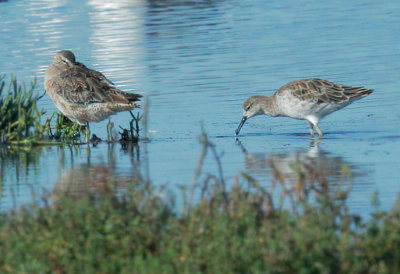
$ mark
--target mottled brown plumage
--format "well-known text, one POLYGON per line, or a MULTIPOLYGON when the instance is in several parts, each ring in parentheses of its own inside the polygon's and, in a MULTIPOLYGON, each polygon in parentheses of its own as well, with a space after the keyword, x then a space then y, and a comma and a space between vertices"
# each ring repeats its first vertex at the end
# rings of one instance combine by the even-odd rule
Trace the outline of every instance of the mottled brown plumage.
POLYGON ((289 83, 281 87, 275 94, 279 95, 287 90, 290 90, 293 96, 301 100, 305 101, 309 101, 319 103, 343 103, 361 97, 365 96, 373 92, 371 91, 373 90, 362 87, 352 87, 334 83, 323 79, 307 79, 297 80, 289 83))
POLYGON ((138 94, 128 93, 122 91, 118 89, 100 72, 88 68, 82 63, 76 62, 74 54, 70 51, 64 50, 58 52, 54 57, 45 75, 45 89, 59 110, 67 117, 73 121, 83 125, 93 121, 100 121, 117 112, 131 110, 139 105, 135 104, 142 96, 138 94))

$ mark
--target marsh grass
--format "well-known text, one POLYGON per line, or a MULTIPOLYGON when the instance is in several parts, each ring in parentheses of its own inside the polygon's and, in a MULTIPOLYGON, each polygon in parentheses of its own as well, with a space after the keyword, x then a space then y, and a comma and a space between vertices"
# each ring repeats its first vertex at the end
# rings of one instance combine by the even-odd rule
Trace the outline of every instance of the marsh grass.
POLYGON ((26 87, 24 83, 18 84, 15 76, 11 75, 8 84, 6 84, 6 76, 0 76, 0 144, 31 144, 40 139, 41 132, 43 131, 43 127, 40 122, 40 118, 44 113, 43 109, 39 109, 37 106, 37 101, 45 95, 33 94, 33 92, 36 86, 36 80, 32 81, 29 88, 26 87))
MULTIPOLYGON (((92 182, 86 176, 85 183, 90 187, 76 195, 66 192, 58 191, 56 200, 45 198, 32 205, 0 215, 0 272, 5 273, 181 273, 392 273, 400 272, 400 201, 388 212, 382 212, 378 208, 368 221, 363 221, 361 217, 350 213, 346 203, 347 195, 330 195, 324 192, 319 193, 312 203, 305 196, 297 195, 287 191, 282 194, 297 197, 296 208, 274 206, 274 193, 266 190, 253 178, 245 175, 236 178, 230 186, 221 175, 203 174, 202 165, 204 158, 212 155, 217 166, 221 155, 204 133, 200 138, 203 148, 196 174, 191 185, 199 194, 196 199, 184 193, 186 201, 181 205, 177 204, 178 197, 166 195, 164 189, 157 188, 137 175, 122 193, 119 186, 128 184, 111 175, 101 176, 101 187, 92 187, 100 181, 92 182)), ((343 180, 349 180, 352 176, 346 176, 343 180)))
POLYGON ((51 116, 46 120, 45 127, 49 137, 52 139, 59 140, 66 142, 72 142, 78 140, 82 134, 85 130, 85 127, 81 126, 76 123, 74 123, 62 114, 63 113, 53 112, 51 116), (55 121, 55 125, 51 127, 51 122, 55 114, 56 116, 55 121), (54 134, 52 130, 55 130, 54 134))

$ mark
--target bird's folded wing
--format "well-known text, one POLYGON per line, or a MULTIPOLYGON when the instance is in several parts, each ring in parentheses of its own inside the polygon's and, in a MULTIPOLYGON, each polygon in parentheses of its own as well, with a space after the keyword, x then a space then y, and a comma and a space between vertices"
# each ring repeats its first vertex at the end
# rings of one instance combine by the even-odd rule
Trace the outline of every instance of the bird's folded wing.
POLYGON ((95 103, 121 103, 126 104, 130 102, 124 95, 125 93, 115 88, 107 78, 101 73, 87 68, 83 65, 77 65, 65 72, 62 72, 59 76, 59 81, 54 84, 59 86, 55 89, 65 100, 71 104, 84 105, 95 103))
POLYGON ((286 85, 286 89, 290 90, 292 95, 302 100, 307 101, 318 103, 339 103, 348 101, 350 99, 359 97, 365 95, 366 92, 372 91, 362 87, 355 87, 345 86, 340 84, 336 84, 322 79, 307 79, 299 81, 295 81, 286 85))
POLYGON ((81 68, 86 71, 87 74, 98 79, 102 82, 107 83, 109 85, 114 85, 114 83, 112 82, 104 76, 101 72, 87 68, 83 63, 76 62, 75 65, 81 68))

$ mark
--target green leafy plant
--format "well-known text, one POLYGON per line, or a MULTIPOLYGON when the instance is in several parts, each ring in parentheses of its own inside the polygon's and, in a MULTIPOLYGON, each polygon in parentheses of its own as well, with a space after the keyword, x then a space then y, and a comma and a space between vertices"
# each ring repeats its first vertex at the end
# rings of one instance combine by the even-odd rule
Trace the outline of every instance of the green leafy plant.
POLYGON ((9 81, 8 85, 6 85, 6 76, 2 76, 0 76, 0 143, 18 144, 31 143, 40 135, 43 130, 43 128, 40 122, 40 118, 44 113, 43 109, 39 109, 37 106, 37 102, 43 95, 36 94, 32 93, 36 86, 36 79, 32 81, 29 90, 23 82, 19 85, 15 76, 11 75, 9 81))
POLYGON ((71 142, 78 140, 82 133, 86 130, 85 127, 73 122, 66 117, 61 113, 57 112, 53 112, 46 120, 44 125, 44 129, 48 135, 52 139, 61 140, 66 142, 73 141, 71 142), (52 126, 52 121, 55 115, 56 115, 55 122, 52 126))

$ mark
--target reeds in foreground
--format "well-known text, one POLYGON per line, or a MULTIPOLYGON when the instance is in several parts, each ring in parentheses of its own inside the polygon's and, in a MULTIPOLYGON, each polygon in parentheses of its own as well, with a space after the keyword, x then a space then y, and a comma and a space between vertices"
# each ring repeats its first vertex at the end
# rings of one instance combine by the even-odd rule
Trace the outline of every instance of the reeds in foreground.
POLYGON ((262 188, 259 183, 249 177, 237 177, 231 185, 223 176, 207 174, 202 182, 201 167, 205 155, 213 155, 218 166, 220 155, 203 132, 201 140, 204 149, 192 185, 200 194, 188 202, 178 205, 179 197, 168 198, 163 189, 156 188, 138 176, 130 182, 118 178, 109 167, 92 167, 92 172, 77 171, 73 176, 64 177, 64 185, 70 177, 73 184, 78 176, 82 182, 76 190, 70 187, 58 188, 56 200, 45 199, 16 211, 0 214, 0 272, 5 273, 400 273, 400 201, 388 213, 377 210, 367 221, 351 213, 345 202, 347 195, 338 197, 322 192, 311 202, 297 195, 296 208, 275 206, 273 195, 262 188), (127 188, 121 192, 121 185, 127 188))

